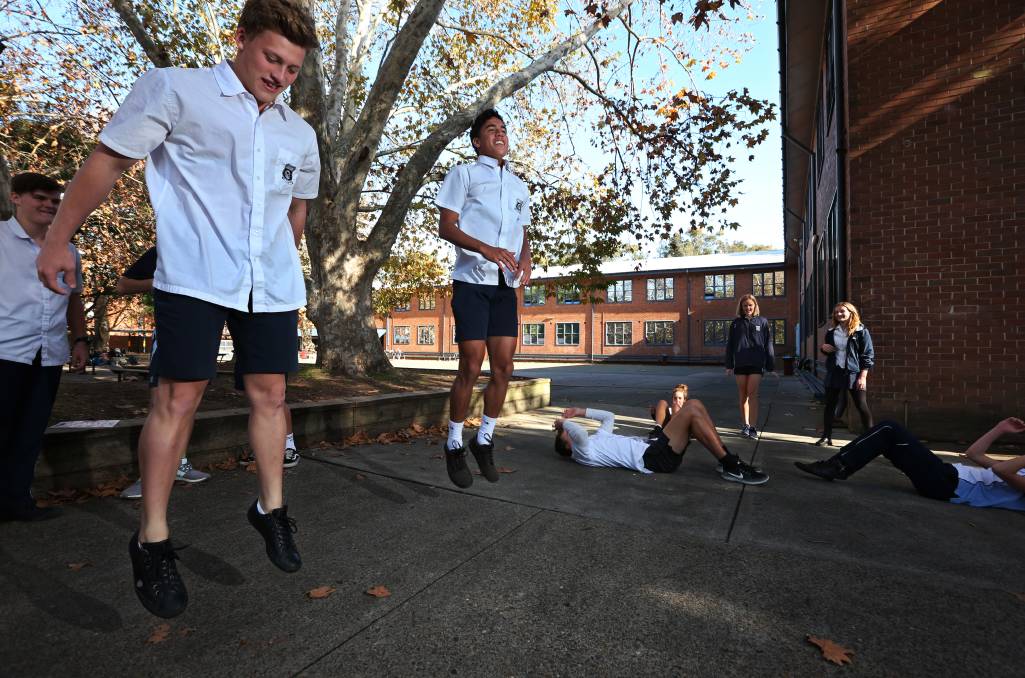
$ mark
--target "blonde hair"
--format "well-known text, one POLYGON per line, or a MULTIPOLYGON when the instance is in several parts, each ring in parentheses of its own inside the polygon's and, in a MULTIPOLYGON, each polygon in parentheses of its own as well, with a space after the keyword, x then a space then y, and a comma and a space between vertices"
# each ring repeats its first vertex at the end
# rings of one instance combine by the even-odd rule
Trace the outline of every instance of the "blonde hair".
POLYGON ((751 300, 754 304, 754 309, 752 317, 756 317, 760 315, 760 310, 758 302, 756 298, 753 294, 743 294, 738 301, 736 312, 737 317, 743 318, 745 315, 743 311, 743 305, 746 300, 751 300))
POLYGON ((838 308, 843 307, 849 311, 850 315, 847 322, 846 329, 848 336, 851 336, 857 329, 861 321, 859 311, 851 302, 845 301, 841 301, 834 306, 832 316, 834 330, 838 325, 835 319, 835 313, 838 308))
POLYGON ((678 384, 673 388, 672 393, 674 394, 679 391, 683 393, 684 401, 686 401, 688 396, 688 386, 685 384, 678 384))

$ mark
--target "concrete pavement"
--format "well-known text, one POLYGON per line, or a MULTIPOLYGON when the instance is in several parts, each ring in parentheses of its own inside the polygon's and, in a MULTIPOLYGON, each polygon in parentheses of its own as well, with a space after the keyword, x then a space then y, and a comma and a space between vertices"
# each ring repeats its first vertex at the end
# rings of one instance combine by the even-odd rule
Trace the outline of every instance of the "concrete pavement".
POLYGON ((496 462, 508 470, 495 485, 478 478, 465 492, 448 484, 438 442, 317 449, 286 477, 291 512, 298 520, 304 569, 292 576, 274 570, 243 514, 255 491, 255 477, 242 471, 219 472, 205 485, 175 489, 172 531, 185 548, 180 569, 190 589, 190 609, 164 629, 135 602, 125 548, 136 521, 137 505, 112 499, 70 506, 62 519, 36 525, 0 524, 1 664, 8 675, 205 674, 238 675, 826 675, 1019 675, 1025 650, 1017 635, 1025 614, 1022 529, 1025 516, 1005 511, 973 509, 922 499, 888 464, 874 463, 846 483, 825 483, 796 471, 791 461, 821 456, 810 443, 820 412, 798 380, 767 378, 762 387, 762 437, 758 442, 737 438, 734 389, 720 368, 634 365, 519 366, 524 375, 552 377, 552 407, 501 421, 496 462), (712 456, 693 442, 678 473, 658 476, 579 466, 553 452, 550 422, 562 407, 594 405, 617 411, 621 433, 648 430, 647 405, 682 380, 706 403, 730 449, 771 474, 767 486, 744 487, 719 480, 712 456), (841 669, 825 662, 805 638, 810 633, 853 649, 853 663, 841 669), (327 584, 337 590, 325 600, 309 600, 304 592, 327 584), (363 593, 376 584, 388 587, 392 595, 378 599, 363 593))

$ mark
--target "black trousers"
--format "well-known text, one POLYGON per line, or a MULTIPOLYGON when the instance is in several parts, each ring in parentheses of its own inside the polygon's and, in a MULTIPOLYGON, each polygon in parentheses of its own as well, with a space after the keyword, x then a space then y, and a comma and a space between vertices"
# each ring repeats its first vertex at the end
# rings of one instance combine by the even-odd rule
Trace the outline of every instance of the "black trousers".
POLYGON ((31 365, 0 359, 0 510, 17 510, 32 506, 31 487, 44 434, 60 382, 62 366, 42 367, 39 353, 31 365))
POLYGON ((850 393, 855 406, 859 413, 863 428, 867 430, 873 427, 873 418, 868 406, 866 390, 855 389, 844 389, 827 387, 825 393, 825 403, 823 419, 823 436, 831 438, 834 414, 839 415, 843 410, 837 411, 838 402, 844 393, 850 393))
POLYGON ((957 471, 951 464, 945 463, 901 425, 892 421, 884 421, 844 447, 837 456, 851 474, 878 456, 883 454, 894 466, 908 477, 919 494, 931 498, 945 501, 955 496, 958 479, 957 471))

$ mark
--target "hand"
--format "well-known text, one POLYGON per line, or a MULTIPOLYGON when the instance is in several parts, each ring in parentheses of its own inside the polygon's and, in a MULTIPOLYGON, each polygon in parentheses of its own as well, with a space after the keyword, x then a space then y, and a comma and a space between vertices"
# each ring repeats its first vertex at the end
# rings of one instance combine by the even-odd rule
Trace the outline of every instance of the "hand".
POLYGON ((530 256, 521 257, 519 264, 520 285, 524 286, 528 285, 530 281, 532 273, 532 262, 530 256))
POLYGON ((836 350, 835 346, 825 343, 820 346, 822 352, 829 354, 830 353, 834 353, 836 350))
POLYGON ((38 279, 50 290, 59 294, 66 295, 70 293, 70 287, 61 284, 58 278, 58 273, 63 272, 65 280, 73 280, 76 268, 74 256, 66 244, 57 245, 46 242, 37 258, 36 264, 38 279))
POLYGON ((516 271, 518 266, 515 253, 501 248, 488 245, 482 245, 479 252, 483 256, 489 261, 497 264, 500 269, 511 273, 516 271))
POLYGON ((580 408, 574 408, 566 408, 563 412, 563 418, 568 419, 584 415, 585 411, 580 408))
POLYGON ((1025 421, 1015 417, 1010 417, 1000 422, 997 426, 1001 434, 1014 434, 1025 433, 1025 421))
POLYGON ((867 378, 863 377, 857 377, 855 384, 855 389, 863 391, 867 389, 867 378))
POLYGON ((79 341, 74 344, 72 348, 70 371, 80 373, 84 372, 88 357, 88 345, 84 342, 79 341))

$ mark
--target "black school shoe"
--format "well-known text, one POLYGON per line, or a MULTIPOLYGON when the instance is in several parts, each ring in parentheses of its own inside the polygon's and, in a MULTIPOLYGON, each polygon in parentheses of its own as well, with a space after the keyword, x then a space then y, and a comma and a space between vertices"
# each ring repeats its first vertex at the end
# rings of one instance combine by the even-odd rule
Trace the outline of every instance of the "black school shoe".
POLYGON ((466 462, 466 449, 462 446, 453 450, 448 450, 447 441, 443 443, 444 453, 448 475, 452 483, 461 488, 467 488, 473 485, 473 479, 466 462))
POLYGON ((48 520, 56 518, 61 515, 61 511, 54 507, 41 507, 34 504, 14 509, 8 509, 0 510, 0 521, 35 522, 48 520))
POLYGON ((260 514, 255 500, 247 512, 248 520, 264 538, 267 556, 275 566, 286 572, 296 572, 301 568, 302 562, 292 536, 298 530, 295 520, 287 516, 287 506, 272 510, 269 514, 260 514))
POLYGON ((187 591, 174 562, 178 557, 175 549, 169 539, 140 546, 137 530, 130 539, 129 550, 132 565, 135 591, 141 603, 150 613, 163 618, 171 618, 183 613, 189 601, 187 591))
POLYGON ((494 443, 481 444, 477 441, 477 437, 473 436, 469 444, 470 449, 477 463, 481 473, 489 482, 497 482, 500 477, 498 472, 495 467, 493 457, 494 443))

